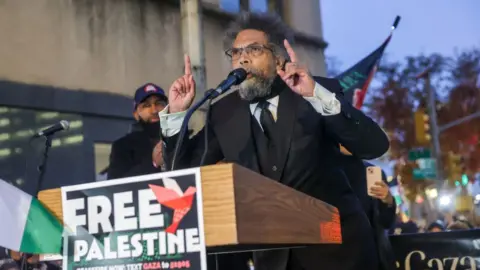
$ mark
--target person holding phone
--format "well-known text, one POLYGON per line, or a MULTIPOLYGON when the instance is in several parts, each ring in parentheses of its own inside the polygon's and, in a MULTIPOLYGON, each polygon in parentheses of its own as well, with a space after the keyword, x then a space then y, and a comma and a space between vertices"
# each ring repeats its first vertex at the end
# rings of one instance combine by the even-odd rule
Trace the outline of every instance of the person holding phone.
POLYGON ((365 166, 367 166, 366 171, 367 169, 367 175, 368 195, 379 200, 384 204, 391 207, 395 202, 393 197, 386 182, 386 174, 381 168, 367 162, 364 162, 365 166))
POLYGON ((395 269, 395 260, 392 248, 387 235, 387 230, 393 226, 395 222, 396 208, 395 200, 389 190, 385 172, 380 168, 355 156, 342 145, 340 147, 340 153, 337 157, 349 181, 349 183, 355 193, 363 208, 364 212, 370 223, 370 228, 373 233, 378 254, 379 260, 379 264, 377 269, 386 270, 391 270, 395 269))

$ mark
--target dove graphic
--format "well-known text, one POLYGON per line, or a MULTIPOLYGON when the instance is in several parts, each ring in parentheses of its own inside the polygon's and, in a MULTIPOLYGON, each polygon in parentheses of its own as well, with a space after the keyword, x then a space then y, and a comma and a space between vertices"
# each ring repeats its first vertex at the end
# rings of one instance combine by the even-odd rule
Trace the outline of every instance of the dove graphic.
POLYGON ((149 184, 150 189, 154 192, 156 198, 159 203, 164 206, 170 208, 174 210, 173 220, 172 223, 166 230, 167 233, 175 233, 178 227, 180 222, 190 210, 192 205, 194 196, 196 192, 196 188, 191 186, 187 188, 187 190, 183 193, 176 180, 169 178, 165 178, 161 180, 163 181, 164 187, 156 185, 149 184))

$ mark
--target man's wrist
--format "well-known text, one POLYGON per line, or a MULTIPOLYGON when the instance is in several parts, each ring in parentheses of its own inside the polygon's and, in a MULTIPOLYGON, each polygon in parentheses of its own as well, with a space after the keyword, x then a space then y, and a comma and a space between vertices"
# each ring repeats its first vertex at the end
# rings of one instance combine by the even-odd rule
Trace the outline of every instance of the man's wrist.
POLYGON ((187 110, 188 109, 181 109, 170 106, 168 106, 167 111, 168 114, 174 114, 183 112, 187 110))
POLYGON ((160 117, 162 115, 164 115, 173 114, 185 112, 188 109, 182 110, 180 110, 176 108, 171 106, 172 105, 167 105, 163 110, 159 112, 160 117))
POLYGON ((336 99, 335 94, 326 89, 321 85, 319 83, 315 82, 314 86, 313 95, 312 97, 303 97, 310 103, 311 103, 315 110, 319 113, 325 116, 334 115, 340 113, 341 109, 341 105, 337 98, 336 99))

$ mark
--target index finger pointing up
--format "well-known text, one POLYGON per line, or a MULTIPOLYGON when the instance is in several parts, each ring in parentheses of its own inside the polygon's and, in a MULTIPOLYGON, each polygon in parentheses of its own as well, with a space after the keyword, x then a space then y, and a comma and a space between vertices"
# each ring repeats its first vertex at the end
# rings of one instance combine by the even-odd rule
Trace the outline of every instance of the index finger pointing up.
POLYGON ((290 44, 286 38, 284 41, 284 46, 286 50, 288 55, 289 55, 291 63, 292 62, 297 62, 298 59, 297 58, 296 54, 290 44))
POLYGON ((186 53, 184 56, 184 60, 185 72, 184 70, 185 75, 190 75, 192 74, 191 67, 191 62, 189 57, 186 53))

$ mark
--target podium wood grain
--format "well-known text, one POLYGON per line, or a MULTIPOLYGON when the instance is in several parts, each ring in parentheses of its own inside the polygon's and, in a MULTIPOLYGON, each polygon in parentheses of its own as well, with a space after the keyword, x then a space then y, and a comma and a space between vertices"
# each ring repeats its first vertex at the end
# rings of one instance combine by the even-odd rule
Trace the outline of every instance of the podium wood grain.
MULTIPOLYGON (((224 246, 243 244, 247 245, 264 244, 278 244, 297 245, 331 243, 341 243, 341 234, 339 213, 335 207, 260 175, 236 164, 220 164, 200 168, 201 170, 205 239, 207 247, 224 246)), ((62 209, 61 190, 60 188, 41 191, 38 198, 58 219, 62 221, 62 209)))

